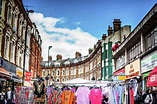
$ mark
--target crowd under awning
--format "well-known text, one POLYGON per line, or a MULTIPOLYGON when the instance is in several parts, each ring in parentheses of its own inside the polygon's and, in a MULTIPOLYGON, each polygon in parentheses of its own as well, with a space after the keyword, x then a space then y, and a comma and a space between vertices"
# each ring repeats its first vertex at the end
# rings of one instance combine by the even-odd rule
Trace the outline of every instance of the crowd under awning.
POLYGON ((157 85, 157 66, 149 73, 147 83, 147 87, 154 87, 152 86, 156 87, 157 85))

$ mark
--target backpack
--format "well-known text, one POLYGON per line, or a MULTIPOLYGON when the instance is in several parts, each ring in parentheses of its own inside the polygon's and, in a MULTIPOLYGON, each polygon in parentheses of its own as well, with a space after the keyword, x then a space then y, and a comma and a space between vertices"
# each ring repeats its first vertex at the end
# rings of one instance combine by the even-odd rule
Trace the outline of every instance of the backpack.
POLYGON ((145 97, 146 99, 147 94, 146 93, 142 95, 142 101, 144 104, 145 97))

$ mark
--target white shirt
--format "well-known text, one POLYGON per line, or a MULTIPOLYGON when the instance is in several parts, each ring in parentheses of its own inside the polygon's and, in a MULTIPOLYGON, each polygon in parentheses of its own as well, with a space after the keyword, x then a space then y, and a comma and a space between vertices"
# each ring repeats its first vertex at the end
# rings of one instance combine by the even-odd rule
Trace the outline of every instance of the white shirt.
POLYGON ((145 99, 144 102, 147 103, 152 104, 153 100, 153 98, 152 94, 148 94, 145 99), (151 102, 148 101, 151 100, 151 102))
POLYGON ((8 91, 7 94, 8 95, 7 99, 11 99, 11 91, 8 91))

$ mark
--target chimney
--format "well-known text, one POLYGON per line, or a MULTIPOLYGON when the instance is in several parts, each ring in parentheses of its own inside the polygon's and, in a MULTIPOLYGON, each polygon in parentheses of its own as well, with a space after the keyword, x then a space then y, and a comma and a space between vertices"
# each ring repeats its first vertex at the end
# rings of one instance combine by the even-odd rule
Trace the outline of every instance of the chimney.
POLYGON ((48 59, 50 61, 52 61, 52 56, 49 56, 48 59))
POLYGON ((90 47, 88 51, 89 53, 90 55, 93 51, 92 47, 91 49, 90 47))
POLYGON ((114 32, 118 31, 121 27, 121 23, 120 19, 114 19, 113 23, 114 27, 114 32))
POLYGON ((75 56, 75 58, 77 58, 81 57, 81 53, 76 51, 75 56))
POLYGON ((57 53, 56 59, 57 57, 57 61, 60 60, 62 60, 62 55, 58 54, 57 53))
POLYGON ((112 35, 113 33, 113 31, 112 26, 111 28, 109 24, 108 29, 108 36, 112 35))
POLYGON ((103 40, 105 40, 107 36, 105 35, 107 34, 103 34, 102 37, 103 40))

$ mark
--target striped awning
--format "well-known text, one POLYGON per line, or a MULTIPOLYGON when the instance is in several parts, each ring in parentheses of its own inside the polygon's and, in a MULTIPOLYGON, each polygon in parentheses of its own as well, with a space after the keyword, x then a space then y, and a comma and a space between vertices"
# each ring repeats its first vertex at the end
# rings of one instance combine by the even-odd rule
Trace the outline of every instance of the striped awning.
POLYGON ((0 68, 0 76, 9 77, 11 77, 11 75, 8 71, 1 67, 0 68))

